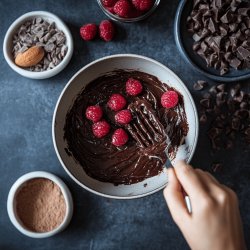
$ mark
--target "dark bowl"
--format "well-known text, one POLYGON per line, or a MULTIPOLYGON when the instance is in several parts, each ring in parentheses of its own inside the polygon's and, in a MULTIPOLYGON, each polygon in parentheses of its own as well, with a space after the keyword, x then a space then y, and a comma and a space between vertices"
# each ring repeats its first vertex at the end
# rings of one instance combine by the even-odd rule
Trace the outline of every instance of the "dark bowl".
POLYGON ((193 1, 189 0, 182 0, 179 5, 176 13, 174 29, 175 39, 177 46, 182 56, 186 61, 190 65, 197 71, 209 78, 218 81, 229 82, 233 82, 243 80, 250 78, 250 69, 237 70, 232 68, 231 67, 229 71, 226 75, 221 76, 219 71, 211 67, 207 67, 205 60, 203 59, 193 51, 192 46, 194 42, 191 33, 187 29, 187 18, 192 11, 193 1))

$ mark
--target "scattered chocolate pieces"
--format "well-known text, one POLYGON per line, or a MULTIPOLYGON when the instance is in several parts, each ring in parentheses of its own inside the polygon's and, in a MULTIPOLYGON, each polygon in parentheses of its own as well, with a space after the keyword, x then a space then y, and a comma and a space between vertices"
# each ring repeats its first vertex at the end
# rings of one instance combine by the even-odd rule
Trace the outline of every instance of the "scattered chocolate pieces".
POLYGON ((208 67, 212 67, 216 69, 220 70, 220 75, 224 75, 228 72, 230 67, 237 69, 250 68, 250 2, 246 0, 223 0, 225 1, 217 0, 194 0, 193 9, 187 19, 187 27, 189 32, 191 32, 194 40, 193 49, 196 53, 206 61, 208 67))
MULTIPOLYGON (((200 116, 200 124, 208 124, 208 136, 210 139, 213 150, 228 149, 232 149, 235 143, 236 135, 240 135, 244 138, 246 143, 250 145, 250 94, 243 91, 240 84, 234 84, 229 86, 225 84, 220 84, 216 86, 213 86, 204 93, 201 94, 200 105, 201 109, 200 116)), ((194 85, 197 86, 203 81, 199 81, 194 85)), ((198 86, 195 90, 201 90, 198 86)))
POLYGON ((56 28, 55 22, 50 23, 43 19, 39 17, 32 20, 29 20, 22 24, 13 38, 13 48, 12 52, 15 59, 19 52, 24 52, 33 46, 43 47, 45 54, 44 58, 40 62, 34 66, 25 69, 32 71, 43 71, 51 69, 58 65, 62 61, 65 56, 67 52, 66 38, 64 33, 56 28))

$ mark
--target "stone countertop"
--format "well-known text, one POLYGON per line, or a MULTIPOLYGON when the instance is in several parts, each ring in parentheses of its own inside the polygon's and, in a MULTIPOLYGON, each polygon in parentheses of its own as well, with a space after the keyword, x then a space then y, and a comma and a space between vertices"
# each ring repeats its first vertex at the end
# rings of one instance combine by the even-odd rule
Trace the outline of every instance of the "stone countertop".
MULTIPOLYGON (((70 78, 82 67, 92 61, 104 56, 120 53, 132 53, 144 55, 157 60, 172 69, 184 82, 191 92, 197 105, 199 98, 198 93, 192 90, 193 83, 199 79, 206 79, 201 75, 193 71, 182 59, 175 45, 173 31, 173 23, 178 1, 174 0, 162 0, 158 9, 150 18, 142 22, 130 24, 117 24, 117 35, 113 42, 106 43, 98 39, 92 42, 84 42, 79 35, 79 28, 82 24, 90 22, 98 23, 106 17, 95 0, 64 0, 58 1, 0 0, 0 18, 1 28, 0 41, 2 45, 5 33, 12 22, 21 15, 27 12, 37 10, 45 10, 54 13, 63 19, 69 27, 74 38, 75 50, 71 61, 65 70, 53 78, 45 80, 37 80, 27 79, 17 74, 9 67, 0 52, 1 65, 0 70, 1 81, 0 92, 0 191, 0 250, 35 249, 78 249, 89 249, 93 250, 110 249, 158 249, 189 249, 180 232, 172 220, 162 196, 162 191, 145 198, 125 201, 103 198, 90 193, 81 188, 73 182, 60 165, 54 150, 51 137, 51 129, 52 117, 55 105, 60 93, 70 78), (62 178, 67 184, 72 192, 75 205, 74 215, 71 223, 65 231, 54 237, 40 240, 27 238, 17 231, 11 223, 7 215, 6 204, 7 197, 10 187, 17 178, 25 173, 37 170, 44 170, 54 173, 62 178)), ((211 172, 211 163, 217 161, 223 162, 224 166, 222 170, 215 174, 219 180, 233 188, 238 193, 244 226, 245 236, 250 235, 250 187, 249 152, 244 151, 244 145, 238 145, 236 149, 215 154, 210 151, 210 143, 206 135, 206 129, 201 127, 197 149, 192 161, 193 165, 211 172)), ((249 80, 241 83, 249 89, 249 80)), ((250 238, 246 236, 248 245, 250 248, 250 238)), ((209 85, 216 84, 209 79, 209 85)))

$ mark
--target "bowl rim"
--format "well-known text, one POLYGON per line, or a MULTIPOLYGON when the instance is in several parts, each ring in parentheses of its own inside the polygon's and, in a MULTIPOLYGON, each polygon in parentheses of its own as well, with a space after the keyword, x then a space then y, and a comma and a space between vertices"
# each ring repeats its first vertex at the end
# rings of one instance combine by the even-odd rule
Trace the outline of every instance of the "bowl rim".
POLYGON ((32 11, 24 14, 17 18, 9 27, 5 34, 3 45, 3 51, 4 57, 9 66, 16 72, 26 77, 33 79, 43 79, 51 77, 57 74, 63 70, 67 65, 72 57, 74 48, 72 35, 69 29, 62 19, 54 14, 47 11, 32 11), (8 53, 9 46, 13 46, 9 42, 10 37, 13 31, 15 30, 26 20, 33 17, 46 17, 50 18, 54 21, 56 25, 60 24, 61 29, 64 33, 66 37, 67 44, 68 50, 65 56, 61 62, 56 66, 52 69, 40 72, 36 72, 27 70, 16 65, 10 57, 8 53))
POLYGON ((181 0, 178 6, 175 17, 174 24, 174 35, 176 44, 179 51, 182 57, 193 69, 207 77, 216 81, 223 82, 232 82, 245 80, 250 78, 250 73, 244 74, 246 75, 236 76, 232 76, 228 77, 224 76, 219 76, 209 73, 204 70, 197 64, 192 61, 188 55, 183 45, 181 36, 180 25, 182 15, 186 4, 187 4, 188 0, 181 0))
POLYGON ((64 182, 60 178, 53 174, 45 171, 34 171, 25 174, 19 177, 13 184, 10 189, 7 200, 7 211, 10 219, 12 223, 16 228, 20 232, 25 235, 32 238, 45 238, 50 237, 60 232, 65 229, 70 222, 73 214, 73 201, 72 196, 70 191, 64 182), (18 217, 15 211, 14 204, 15 197, 19 189, 28 181, 32 179, 36 179, 37 178, 43 178, 48 179, 52 181, 57 184, 61 191, 63 195, 65 201, 66 207, 66 211, 65 216, 63 220, 59 226, 52 230, 44 233, 34 232, 27 229, 18 221, 18 217))
POLYGON ((90 67, 96 63, 107 60, 115 58, 124 57, 128 57, 146 60, 151 62, 165 69, 177 79, 185 90, 186 91, 190 101, 193 108, 195 118, 196 130, 194 142, 193 146, 193 150, 189 157, 188 162, 190 162, 194 154, 197 145, 198 139, 199 130, 198 113, 193 99, 191 94, 186 86, 180 78, 170 69, 161 63, 151 58, 135 54, 116 54, 114 55, 106 56, 93 61, 86 65, 75 73, 64 87, 59 96, 55 107, 52 122, 52 135, 53 145, 56 152, 57 157, 61 165, 69 176, 80 186, 86 190, 97 195, 107 198, 122 200, 128 200, 132 199, 141 198, 155 193, 163 189, 167 185, 163 185, 153 190, 140 195, 124 196, 111 195, 99 192, 87 186, 78 180, 68 169, 65 165, 62 159, 58 150, 57 145, 55 133, 55 122, 59 105, 64 94, 67 89, 77 76, 87 68, 90 67))
POLYGON ((130 18, 126 18, 120 17, 110 12, 105 8, 101 2, 101 0, 97 0, 97 2, 104 13, 104 14, 110 18, 114 21, 118 22, 131 23, 141 21, 145 19, 151 15, 156 9, 160 3, 160 0, 155 0, 155 2, 151 9, 146 12, 142 15, 138 17, 130 18))

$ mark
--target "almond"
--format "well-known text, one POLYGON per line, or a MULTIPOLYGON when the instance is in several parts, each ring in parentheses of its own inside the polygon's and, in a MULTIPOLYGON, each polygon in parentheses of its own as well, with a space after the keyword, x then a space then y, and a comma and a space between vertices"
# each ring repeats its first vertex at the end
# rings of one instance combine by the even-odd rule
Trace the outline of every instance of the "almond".
POLYGON ((34 46, 30 48, 29 49, 22 53, 17 54, 15 61, 16 65, 20 66, 21 67, 29 67, 33 66, 37 64, 43 59, 44 55, 44 50, 42 47, 38 46, 34 46))

